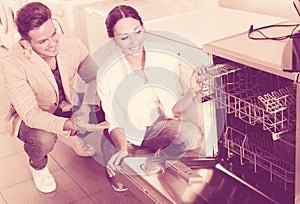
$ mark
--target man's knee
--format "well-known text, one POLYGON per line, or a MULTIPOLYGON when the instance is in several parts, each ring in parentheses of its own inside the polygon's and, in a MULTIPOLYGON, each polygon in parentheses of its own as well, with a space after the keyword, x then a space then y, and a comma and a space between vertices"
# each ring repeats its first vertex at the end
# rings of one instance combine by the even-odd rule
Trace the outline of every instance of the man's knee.
POLYGON ((35 146, 36 151, 43 152, 48 152, 52 151, 57 140, 57 136, 56 134, 41 130, 36 129, 32 129, 30 132, 30 137, 28 137, 27 141, 28 145, 35 146))

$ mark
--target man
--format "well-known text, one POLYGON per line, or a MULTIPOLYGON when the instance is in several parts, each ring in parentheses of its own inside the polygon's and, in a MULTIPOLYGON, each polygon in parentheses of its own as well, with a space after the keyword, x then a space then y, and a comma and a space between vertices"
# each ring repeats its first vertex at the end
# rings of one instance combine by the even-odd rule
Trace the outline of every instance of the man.
MULTIPOLYGON (((35 185, 39 191, 46 193, 56 190, 56 184, 54 179, 48 170, 47 165, 47 154, 52 151, 58 136, 67 144, 73 148, 76 154, 80 156, 90 156, 95 153, 95 149, 89 145, 85 145, 84 140, 76 135, 76 132, 94 131, 101 130, 109 126, 106 122, 98 124, 88 124, 89 120, 89 114, 97 101, 96 95, 95 80, 97 69, 90 57, 87 50, 81 42, 75 39, 66 39, 61 36, 61 39, 51 19, 51 12, 48 7, 41 3, 37 2, 27 4, 17 12, 16 25, 21 37, 20 41, 3 57, 1 68, 4 80, 4 86, 8 97, 6 114, 0 113, 9 133, 16 136, 24 142, 24 149, 29 157, 29 161, 35 185), (76 80, 78 73, 85 82, 85 90, 81 105, 73 115, 75 94, 74 91, 76 80)), ((4 97, 0 100, 7 100, 4 97)))

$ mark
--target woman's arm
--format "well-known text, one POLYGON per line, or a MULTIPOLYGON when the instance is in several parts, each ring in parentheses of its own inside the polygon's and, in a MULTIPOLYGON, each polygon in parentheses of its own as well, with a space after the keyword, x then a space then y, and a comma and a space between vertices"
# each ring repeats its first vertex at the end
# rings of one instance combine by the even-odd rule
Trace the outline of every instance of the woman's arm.
POLYGON ((181 117, 182 113, 186 111, 197 99, 198 94, 201 94, 202 92, 202 87, 203 87, 198 74, 195 70, 191 75, 190 80, 190 87, 186 93, 181 97, 173 107, 172 109, 173 115, 177 118, 181 117))
POLYGON ((172 111, 175 118, 180 118, 183 112, 189 108, 195 100, 195 94, 189 89, 184 95, 184 96, 180 98, 174 106, 173 105, 172 111))
POLYGON ((116 148, 120 151, 127 152, 127 140, 125 135, 122 131, 121 129, 117 128, 113 129, 110 133, 110 136, 116 148))

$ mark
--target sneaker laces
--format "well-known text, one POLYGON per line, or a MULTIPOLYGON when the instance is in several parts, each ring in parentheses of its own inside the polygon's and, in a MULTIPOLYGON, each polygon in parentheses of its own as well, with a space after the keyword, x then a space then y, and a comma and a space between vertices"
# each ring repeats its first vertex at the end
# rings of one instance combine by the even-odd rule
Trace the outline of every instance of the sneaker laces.
POLYGON ((78 136, 76 137, 78 138, 76 138, 78 142, 77 144, 79 144, 81 149, 86 150, 84 149, 88 149, 86 147, 86 143, 84 139, 83 139, 78 136))
POLYGON ((35 170, 35 174, 34 172, 36 178, 40 180, 45 180, 52 179, 52 177, 48 170, 46 168, 39 170, 35 170))
POLYGON ((78 144, 81 146, 79 148, 82 150, 86 151, 87 149, 88 151, 88 146, 90 145, 87 145, 85 140, 84 139, 79 137, 80 136, 77 136, 78 144))

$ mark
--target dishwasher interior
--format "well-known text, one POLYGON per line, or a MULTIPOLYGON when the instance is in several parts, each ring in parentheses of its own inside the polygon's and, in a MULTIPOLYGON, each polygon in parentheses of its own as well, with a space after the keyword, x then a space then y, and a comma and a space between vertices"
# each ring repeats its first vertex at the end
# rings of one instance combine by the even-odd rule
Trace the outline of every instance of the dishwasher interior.
POLYGON ((296 124, 296 88, 293 81, 285 78, 262 71, 234 62, 215 57, 216 65, 211 69, 205 69, 201 74, 203 83, 212 89, 209 96, 204 96, 216 101, 217 118, 226 115, 226 121, 218 142, 218 155, 221 159, 223 164, 228 170, 259 190, 279 203, 294 203, 295 190, 296 124))

